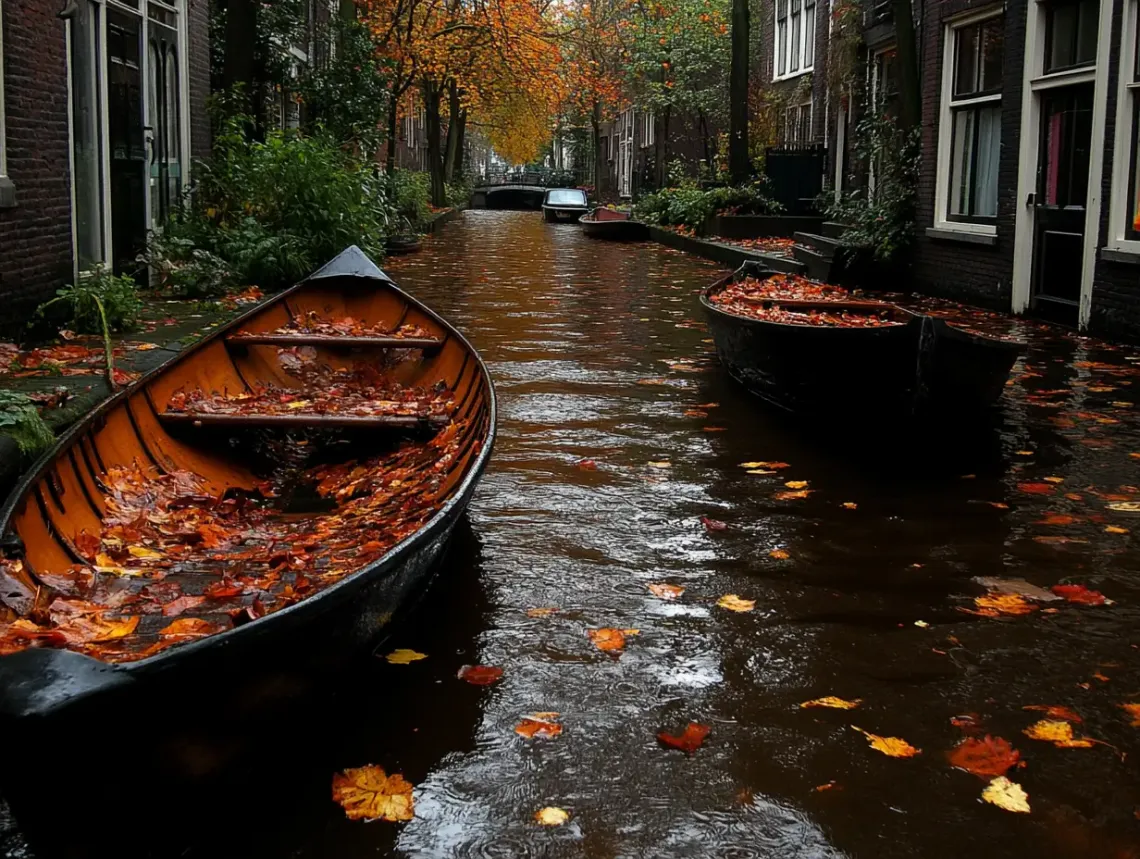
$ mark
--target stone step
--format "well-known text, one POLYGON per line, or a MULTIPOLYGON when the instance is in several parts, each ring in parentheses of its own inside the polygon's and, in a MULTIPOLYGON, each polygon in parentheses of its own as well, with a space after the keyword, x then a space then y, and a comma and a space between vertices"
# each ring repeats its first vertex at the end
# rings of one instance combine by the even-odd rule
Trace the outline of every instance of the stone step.
POLYGON ((805 269, 804 274, 811 279, 827 282, 831 282, 832 270, 832 259, 802 245, 796 245, 793 250, 794 258, 802 263, 805 269))
POLYGON ((833 221, 825 221, 821 228, 823 236, 830 238, 840 238, 847 228, 847 225, 833 221))
POLYGON ((834 257, 836 251, 841 245, 841 239, 805 232, 797 232, 794 237, 797 243, 815 251, 830 259, 834 257))

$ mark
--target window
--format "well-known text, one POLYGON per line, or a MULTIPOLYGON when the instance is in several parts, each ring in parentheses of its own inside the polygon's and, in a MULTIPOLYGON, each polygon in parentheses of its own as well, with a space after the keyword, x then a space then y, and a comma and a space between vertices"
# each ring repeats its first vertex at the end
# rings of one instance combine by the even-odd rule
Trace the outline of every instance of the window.
POLYGON ((76 13, 69 21, 70 63, 72 115, 72 157, 76 256, 80 271, 105 260, 103 119, 102 115, 103 97, 101 83, 102 55, 100 39, 102 6, 89 0, 83 0, 78 5, 76 13))
POLYGON ((1046 6, 1046 33, 1045 74, 1094 64, 1096 59, 1099 19, 1099 0, 1062 0, 1046 6))
POLYGON ((1115 150, 1110 217, 1109 248, 1140 253, 1140 28, 1138 24, 1140 4, 1135 0, 1125 3, 1119 73, 1120 79, 1117 110, 1115 150))
POLYGON ((774 79, 790 77, 812 70, 814 63, 815 20, 816 0, 775 0, 775 56, 774 79))
POLYGON ((812 101, 803 104, 793 105, 785 109, 781 118, 778 137, 780 146, 788 148, 807 145, 811 142, 812 122, 812 101))
POLYGON ((939 125, 939 152, 936 220, 947 228, 992 234, 996 231, 998 192, 998 165, 1000 154, 1001 98, 1004 19, 1001 14, 988 13, 988 17, 971 19, 949 26, 946 31, 944 59, 941 118, 939 125))
POLYGON ((3 0, 0 0, 0 207, 14 205, 14 197, 12 185, 7 176, 7 151, 5 129, 4 74, 3 27, 3 0))
POLYGON ((650 147, 655 145, 655 115, 651 112, 645 112, 641 114, 642 130, 642 147, 650 147))

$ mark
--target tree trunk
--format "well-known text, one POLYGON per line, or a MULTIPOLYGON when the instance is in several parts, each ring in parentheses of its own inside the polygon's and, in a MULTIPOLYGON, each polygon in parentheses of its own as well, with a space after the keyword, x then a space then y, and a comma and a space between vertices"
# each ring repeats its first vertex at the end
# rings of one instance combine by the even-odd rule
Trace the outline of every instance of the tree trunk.
POLYGON ((915 28, 911 0, 892 0, 892 5, 896 36, 900 104, 899 117, 899 124, 902 129, 909 130, 918 126, 921 118, 921 101, 915 28))
POLYGON ((710 176, 715 175, 714 155, 712 149, 708 124, 706 115, 703 110, 698 110, 698 116, 705 164, 710 176))
POLYGON ((356 0, 339 0, 338 10, 339 16, 344 22, 352 22, 356 20, 357 14, 356 0))
POLYGON ((461 109, 457 84, 453 78, 449 84, 449 119, 447 131, 444 161, 444 172, 445 182, 452 182, 460 135, 460 121, 461 109))
POLYGON ((593 182, 595 190, 595 195, 598 199, 602 198, 603 192, 604 154, 602 150, 600 130, 601 120, 601 104, 595 100, 591 114, 591 122, 593 134, 593 169, 594 173, 593 182))
POLYGON ((430 181, 432 206, 441 207, 446 206, 446 184, 444 174, 442 143, 442 127, 440 110, 441 88, 425 80, 424 87, 427 144, 427 153, 430 181))
POLYGON ((396 156, 398 121, 398 104, 399 98, 398 78, 392 82, 390 92, 390 102, 387 119, 388 123, 388 140, 386 162, 386 172, 390 176, 394 173, 396 156))
POLYGON ((729 166, 732 182, 739 184, 748 180, 750 172, 748 128, 749 115, 748 101, 750 21, 748 0, 732 0, 731 36, 730 103, 729 166))
POLYGON ((252 48, 256 38, 258 3, 254 0, 229 0, 225 24, 223 66, 223 85, 226 90, 236 91, 241 111, 253 115, 256 71, 255 53, 252 48))
POLYGON ((457 124, 458 128, 456 138, 457 142, 451 176, 454 181, 462 180, 464 175, 465 145, 465 135, 467 115, 466 108, 461 108, 457 124))

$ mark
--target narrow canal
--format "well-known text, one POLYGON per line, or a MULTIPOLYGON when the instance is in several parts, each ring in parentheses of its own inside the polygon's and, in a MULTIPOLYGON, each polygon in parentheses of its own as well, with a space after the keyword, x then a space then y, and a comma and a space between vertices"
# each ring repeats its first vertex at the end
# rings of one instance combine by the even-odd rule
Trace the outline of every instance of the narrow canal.
POLYGON ((624 246, 588 240, 573 226, 545 225, 538 213, 478 211, 450 225, 419 255, 390 261, 391 274, 467 332, 496 378, 501 408, 496 453, 441 578, 380 654, 411 647, 429 657, 405 666, 372 657, 325 705, 264 751, 267 759, 297 759, 287 772, 249 784, 250 807, 218 809, 239 823, 224 850, 180 832, 189 856, 328 857, 400 856, 777 857, 1140 857, 1140 772, 1136 764, 1140 695, 1140 598, 1136 544, 1140 520, 1140 411, 1130 353, 1027 327, 1033 349, 1016 371, 995 427, 969 435, 913 438, 906 445, 853 442, 843 422, 808 433, 770 417, 720 372, 694 294, 721 270, 652 244, 624 246), (415 819, 406 824, 348 822, 328 794, 332 772, 373 762, 416 784, 415 819), (946 754, 965 738, 1004 737, 1021 755, 1007 775, 1027 792, 1030 814, 1011 813, 981 800, 987 780, 952 767, 946 754), (1027 613, 988 617, 978 577, 1088 586, 1113 603, 1035 602, 1027 613), (1067 724, 1096 743, 1064 749, 1022 733, 1050 713, 1026 707, 1068 707, 1067 724), (677 733, 692 720, 712 729, 692 756, 657 743, 658 731, 677 733), (513 728, 535 711, 560 713, 561 735, 525 740, 513 728), (906 759, 880 754, 852 725, 877 735, 902 738, 922 752, 906 759), (455 678, 466 663, 502 667, 502 681, 482 688, 455 678), (601 652, 587 634, 603 626, 628 630, 623 651, 601 652), (570 812, 565 826, 539 827, 533 814, 550 805, 570 812), (861 702, 854 710, 800 707, 825 695, 861 702), (727 593, 756 602, 753 611, 735 613, 716 604, 727 593), (677 599, 660 599, 647 586, 662 582, 685 588, 677 599), (728 526, 710 531, 702 516, 728 526))

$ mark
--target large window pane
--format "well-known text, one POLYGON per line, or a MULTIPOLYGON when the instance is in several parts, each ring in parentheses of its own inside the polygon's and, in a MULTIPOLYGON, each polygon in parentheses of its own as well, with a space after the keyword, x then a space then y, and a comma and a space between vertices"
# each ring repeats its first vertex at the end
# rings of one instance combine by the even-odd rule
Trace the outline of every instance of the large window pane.
POLYGON ((1099 0, 1063 0, 1047 5, 1047 43, 1045 72, 1051 72, 1072 67, 1095 63, 1097 45, 1099 9, 1099 0))
POLYGON ((955 42, 956 46, 954 96, 961 96, 974 93, 979 89, 977 72, 978 60, 978 46, 980 31, 978 24, 959 28, 956 32, 955 42))
POLYGON ((102 73, 98 42, 100 8, 90 0, 80 0, 76 14, 70 21, 71 35, 74 186, 75 193, 76 251, 80 269, 86 269, 103 260, 103 167, 100 119, 100 83, 102 73))
POLYGON ((997 206, 998 186, 997 182, 1000 145, 1001 110, 1000 106, 978 109, 977 124, 978 128, 974 191, 972 203, 972 214, 978 217, 992 218, 997 216, 997 206))
POLYGON ((1004 19, 999 17, 988 21, 983 25, 981 36, 981 51, 980 90, 987 92, 1000 90, 1002 83, 1003 63, 1004 19))
POLYGON ((804 58, 804 69, 812 68, 814 64, 815 20, 815 15, 816 9, 814 0, 805 0, 804 15, 804 29, 805 35, 804 58))
POLYGON ((951 157, 950 216, 970 216, 970 191, 973 181, 973 153, 975 134, 975 112, 971 110, 963 110, 954 112, 953 121, 952 150, 951 157))
POLYGON ((800 69, 801 48, 801 0, 791 0, 791 32, 789 49, 790 57, 789 69, 792 73, 800 69))

